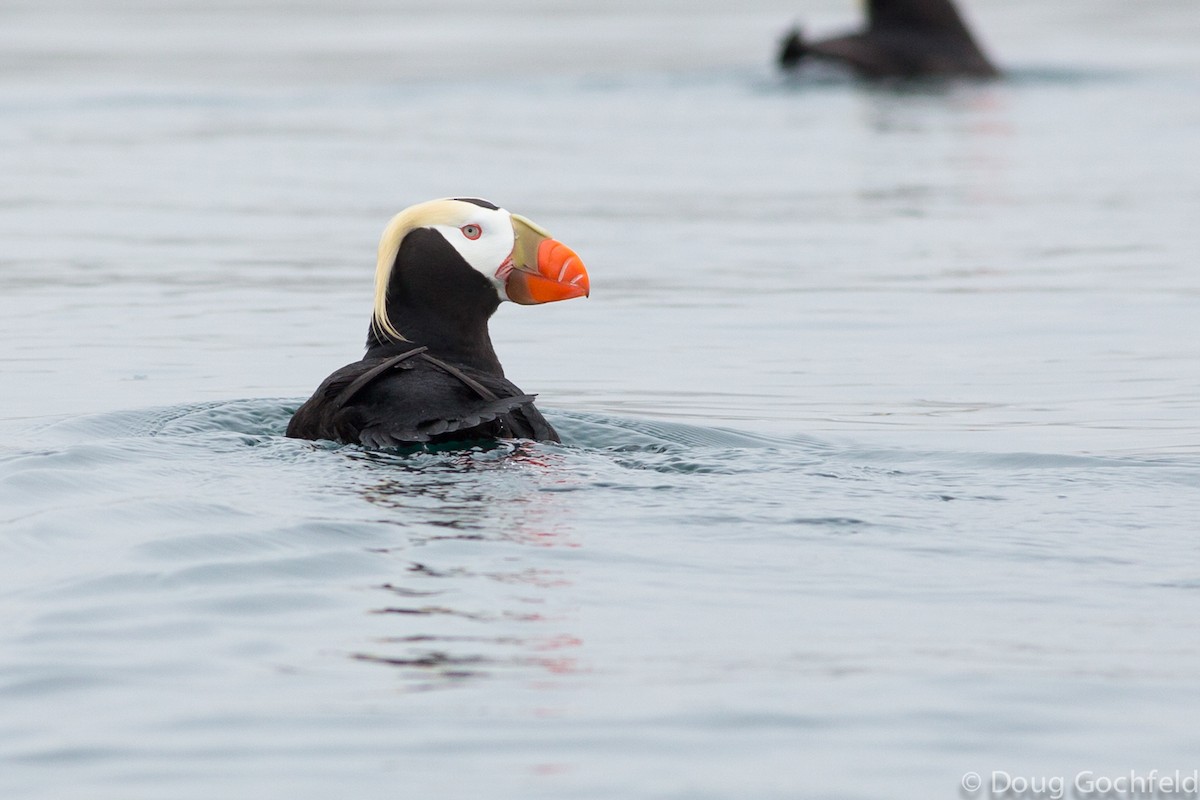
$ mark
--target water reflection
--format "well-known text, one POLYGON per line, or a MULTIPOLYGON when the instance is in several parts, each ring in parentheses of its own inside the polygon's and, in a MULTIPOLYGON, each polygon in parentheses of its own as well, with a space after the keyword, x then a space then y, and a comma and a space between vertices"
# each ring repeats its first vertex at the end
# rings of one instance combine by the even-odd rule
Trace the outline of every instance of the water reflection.
POLYGON ((573 535, 570 494, 558 491, 576 479, 564 467, 564 454, 541 444, 508 442, 469 450, 402 454, 359 451, 351 447, 342 452, 357 470, 368 467, 368 478, 358 490, 364 500, 404 531, 403 543, 370 551, 399 562, 396 576, 375 587, 370 614, 384 622, 385 633, 351 656, 354 660, 396 669, 405 692, 449 688, 484 679, 532 682, 576 672, 582 639, 569 632, 570 615, 556 595, 575 584, 570 571, 543 563, 528 548, 580 548, 573 535))
POLYGON ((349 458, 378 466, 377 477, 360 490, 364 500, 389 512, 388 520, 416 529, 410 533, 414 544, 448 539, 499 540, 550 547, 577 546, 570 538, 562 516, 570 504, 554 492, 574 483, 570 473, 563 469, 564 456, 531 442, 503 442, 494 447, 436 453, 421 453, 410 456, 357 450, 347 453, 349 458))

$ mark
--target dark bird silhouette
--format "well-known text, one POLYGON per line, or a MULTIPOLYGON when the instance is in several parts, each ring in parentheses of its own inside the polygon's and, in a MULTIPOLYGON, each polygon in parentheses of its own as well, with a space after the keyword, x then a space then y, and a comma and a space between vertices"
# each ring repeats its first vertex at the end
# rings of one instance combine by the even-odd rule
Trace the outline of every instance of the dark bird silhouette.
POLYGON ((784 39, 779 55, 779 64, 786 69, 796 68, 809 59, 840 63, 850 67, 860 76, 873 79, 894 77, 903 78, 966 76, 984 78, 998 77, 1000 73, 983 52, 951 0, 867 0, 868 24, 864 31, 812 42, 806 41, 799 29, 794 30, 784 39))
POLYGON ((488 321, 503 300, 535 305, 589 294, 589 275, 578 256, 531 221, 479 199, 447 199, 418 204, 393 217, 380 240, 376 272, 374 311, 363 359, 336 370, 294 414, 287 429, 288 437, 332 440, 375 448, 513 438, 558 441, 558 435, 533 404, 534 398, 506 379, 489 337, 488 321))

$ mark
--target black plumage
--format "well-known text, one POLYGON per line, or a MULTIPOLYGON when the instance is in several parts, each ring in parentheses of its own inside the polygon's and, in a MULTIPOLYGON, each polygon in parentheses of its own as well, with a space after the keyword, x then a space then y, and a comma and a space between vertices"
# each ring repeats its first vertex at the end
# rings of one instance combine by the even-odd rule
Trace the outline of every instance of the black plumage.
POLYGON ((790 33, 783 42, 779 55, 779 64, 785 68, 796 68, 808 59, 836 62, 849 66, 859 75, 866 78, 969 77, 997 77, 1000 72, 986 56, 951 0, 867 0, 868 24, 864 31, 817 41, 806 41, 799 29, 790 33))
POLYGON ((526 394, 501 375, 459 364, 454 365, 429 355, 427 347, 412 347, 397 356, 371 355, 340 369, 327 378, 291 420, 286 434, 292 438, 324 439, 361 444, 371 448, 396 447, 408 445, 513 438, 559 441, 557 433, 533 404, 535 395, 526 394))
MULTIPOLYGON (((432 224, 402 231, 394 262, 385 273, 384 302, 388 325, 381 324, 378 310, 370 328, 364 358, 335 371, 295 413, 287 429, 287 437, 331 440, 377 448, 517 438, 559 442, 558 434, 533 404, 535 395, 524 392, 506 378, 488 333, 488 321, 505 296, 505 282, 488 276, 511 266, 511 254, 505 262, 473 264, 447 239, 458 232, 440 216, 472 213, 466 204, 493 212, 485 223, 495 230, 497 219, 510 226, 506 232, 488 234, 507 237, 510 245, 521 233, 520 226, 511 223, 508 213, 485 201, 432 201, 432 224), (388 332, 393 321, 399 335, 388 332)), ((587 274, 583 273, 583 291, 523 302, 542 302, 584 294, 587 274)), ((473 222, 462 229, 480 237, 473 222)), ((548 243, 570 251, 545 235, 548 243)), ((555 261, 556 275, 563 275, 555 261)))

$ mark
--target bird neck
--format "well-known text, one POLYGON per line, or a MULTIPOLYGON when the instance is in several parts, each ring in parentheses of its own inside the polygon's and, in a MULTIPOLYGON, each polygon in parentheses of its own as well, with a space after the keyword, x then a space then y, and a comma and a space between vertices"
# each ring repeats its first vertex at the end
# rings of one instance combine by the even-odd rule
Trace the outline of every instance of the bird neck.
POLYGON ((897 29, 934 35, 971 39, 968 29, 951 0, 908 0, 902 3, 891 0, 867 0, 871 27, 897 29))
POLYGON ((446 361, 503 377, 503 369, 495 353, 490 337, 486 317, 472 321, 459 317, 450 319, 437 313, 411 308, 388 313, 407 341, 396 341, 385 334, 381 335, 371 326, 367 340, 366 358, 389 357, 422 346, 427 347, 429 354, 446 361))
POLYGON ((500 297, 488 279, 468 265, 438 231, 418 228, 405 236, 400 246, 386 292, 386 309, 388 320, 403 337, 399 341, 372 325, 367 340, 367 357, 396 355, 418 346, 427 347, 430 355, 455 364, 502 376, 503 371, 494 351, 488 330, 488 321, 500 304, 500 297))

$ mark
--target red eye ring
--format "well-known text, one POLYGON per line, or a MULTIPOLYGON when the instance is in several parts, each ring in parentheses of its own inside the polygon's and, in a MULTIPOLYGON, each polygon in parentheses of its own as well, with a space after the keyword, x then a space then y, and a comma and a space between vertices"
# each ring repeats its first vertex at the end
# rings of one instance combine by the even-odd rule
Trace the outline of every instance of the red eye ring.
POLYGON ((471 240, 478 240, 482 234, 482 230, 480 226, 476 224, 468 224, 459 228, 465 237, 471 240))

